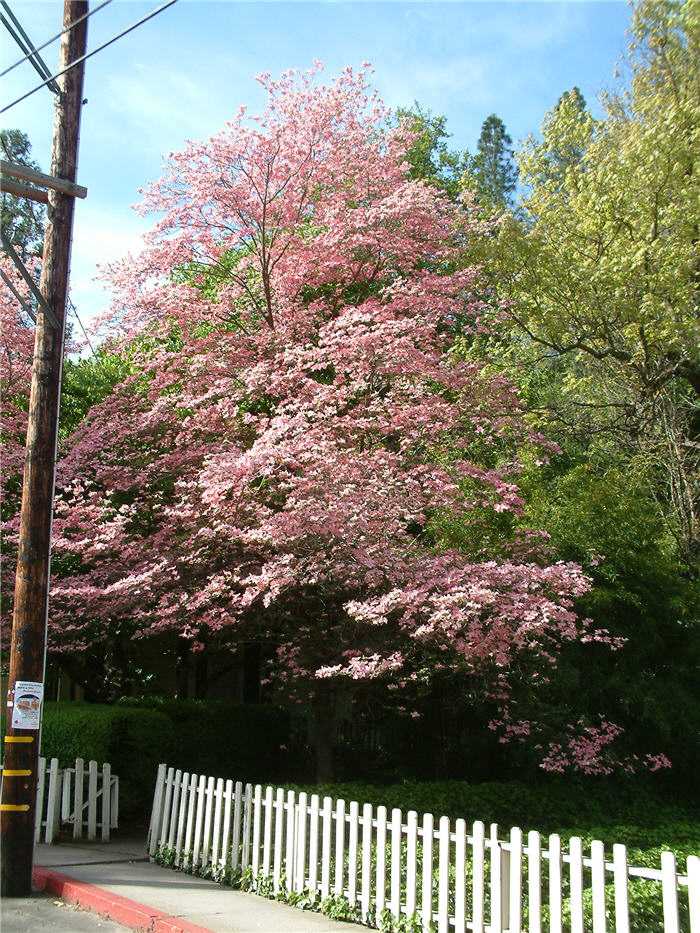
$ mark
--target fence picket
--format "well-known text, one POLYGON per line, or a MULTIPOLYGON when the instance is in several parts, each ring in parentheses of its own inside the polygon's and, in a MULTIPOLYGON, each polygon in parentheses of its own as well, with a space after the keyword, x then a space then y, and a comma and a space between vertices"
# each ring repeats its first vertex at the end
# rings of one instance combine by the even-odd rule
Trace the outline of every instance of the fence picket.
POLYGON ((318 851, 320 808, 319 796, 313 793, 310 800, 309 833, 309 858, 308 879, 309 889, 313 892, 317 890, 318 882, 318 851))
POLYGON ((187 816, 187 810, 189 798, 189 783, 190 777, 189 772, 185 772, 182 776, 182 786, 179 805, 177 823, 177 829, 175 843, 175 865, 179 867, 187 816))
POLYGON ((247 783, 245 787, 243 802, 243 820, 242 843, 241 869, 245 872, 250 863, 250 853, 252 826, 252 812, 253 790, 251 783, 247 783))
POLYGON ((376 853, 376 888, 375 897, 377 918, 379 918, 386 905, 386 846, 387 824, 387 811, 385 806, 378 806, 376 820, 377 830, 376 853))
POLYGON ((528 834, 528 899, 529 933, 541 933, 541 839, 539 833, 531 830, 528 834))
POLYGON ((214 794, 214 818, 212 836, 211 862, 213 867, 217 868, 220 862, 220 852, 222 828, 222 818, 224 787, 223 779, 219 778, 216 782, 214 794))
POLYGON ((206 776, 200 775, 198 782, 196 796, 196 808, 194 837, 192 850, 191 865, 196 866, 199 862, 202 844, 202 833, 204 821, 204 816, 206 785, 206 776))
POLYGON ((423 818, 422 833, 423 844, 422 849, 422 889, 421 916, 424 928, 428 930, 433 922, 433 858, 434 822, 432 813, 426 813, 423 818))
POLYGON ((171 808, 174 780, 174 770, 171 766, 167 771, 164 788, 164 796, 161 823, 159 837, 159 844, 161 847, 165 846, 169 837, 169 816, 171 808))
POLYGON ((251 863, 253 878, 256 879, 259 873, 260 865, 260 847, 261 827, 262 805, 262 789, 261 785, 256 785, 254 789, 253 802, 252 858, 251 863))
POLYGON ((235 786, 234 803, 234 811, 232 835, 232 854, 231 865, 233 870, 238 869, 241 863, 241 830, 242 818, 243 796, 243 788, 241 782, 236 782, 235 786))
MULTIPOLYGON (((60 786, 62 774, 58 769, 58 758, 52 758, 49 770, 49 779, 48 796, 46 810, 46 821, 45 834, 44 838, 46 843, 52 843, 54 836, 58 833, 59 827, 59 808, 60 786)), ((43 795, 37 799, 36 810, 40 817, 43 802, 43 795)))
POLYGON ((285 864, 286 882, 287 890, 291 893, 294 889, 294 866, 295 844, 295 792, 289 791, 287 795, 286 814, 286 841, 285 864))
POLYGON ((677 876, 675 854, 669 850, 661 853, 662 888, 664 927, 664 933, 679 933, 679 920, 677 886, 677 876))
POLYGON ((549 839, 549 894, 550 916, 550 933, 562 933, 562 874, 561 841, 559 834, 550 834, 549 839))
POLYGON ((523 834, 520 828, 515 827, 511 830, 510 839, 509 866, 510 878, 508 921, 508 933, 521 933, 522 927, 522 874, 523 852, 523 834))
POLYGON ((328 797, 324 797, 321 818, 322 844, 321 857, 321 894, 322 898, 326 898, 330 892, 331 841, 332 823, 332 798, 328 797))
POLYGON ((466 823, 464 819, 457 819, 455 826, 455 898, 454 919, 455 933, 465 933, 466 929, 466 842, 467 838, 466 829, 466 823))
POLYGON ((284 790, 278 787, 275 797, 275 822, 274 845, 273 876, 273 881, 275 893, 279 891, 281 883, 281 874, 284 828, 284 790))
POLYGON ((270 874, 272 851, 272 829, 273 807, 273 787, 267 786, 265 791, 264 808, 264 824, 263 839, 262 870, 263 876, 267 878, 270 874))
POLYGON ((88 809, 87 836, 88 840, 92 841, 96 839, 96 824, 97 780, 97 761, 91 760, 88 765, 88 809))
POLYGON ((197 797, 198 776, 194 773, 190 775, 189 795, 186 830, 185 836, 183 865, 192 866, 194 863, 193 851, 192 846, 197 797))
POLYGON ((119 777, 113 775, 111 779, 111 803, 110 807, 111 815, 111 823, 110 828, 118 828, 119 800, 119 777))
POLYGON ((592 886, 592 911, 593 933, 606 933, 605 883, 605 859, 604 846, 601 841, 595 840, 591 846, 591 858, 592 864, 591 868, 592 886))
POLYGON ((502 853, 498 838, 498 824, 491 823, 490 828, 489 842, 490 858, 490 933, 502 933, 503 929, 502 916, 502 906, 501 893, 503 889, 502 880, 502 853))
POLYGON ((335 862, 334 892, 337 896, 342 896, 344 892, 344 869, 345 847, 345 800, 339 799, 336 804, 335 862))
POLYGON ((214 801, 215 779, 210 776, 207 781, 205 793, 205 809, 203 833, 201 850, 200 863, 202 867, 206 866, 210 860, 211 850, 211 843, 214 801))
POLYGON ((64 822, 68 822, 71 816, 71 776, 74 772, 70 769, 65 769, 63 777, 62 786, 61 819, 64 822))
POLYGON ((439 844, 438 855, 439 874, 438 891, 438 933, 449 933, 449 884, 450 878, 449 874, 450 854, 450 818, 442 815, 439 822, 438 839, 439 844))
POLYGON ((393 807, 391 814, 391 851, 390 874, 390 896, 389 903, 391 912, 397 920, 401 918, 401 904, 402 832, 402 810, 393 807))
POLYGON ((348 900, 350 905, 354 907, 357 902, 357 869, 358 847, 359 823, 359 804, 355 801, 351 801, 349 808, 349 828, 348 851, 348 900))
POLYGON ((172 797, 169 808, 168 806, 164 812, 169 813, 168 820, 167 845, 170 850, 174 849, 175 837, 177 826, 177 816, 179 805, 180 792, 181 788, 182 773, 179 768, 174 774, 172 788, 172 797))
POLYGON ((306 874, 307 821, 308 812, 307 807, 307 794, 303 792, 299 794, 297 808, 298 812, 297 825, 297 856, 295 872, 295 887, 298 892, 302 892, 305 886, 306 874))
POLYGON ((371 804, 364 804, 362 818, 362 851, 361 874, 361 901, 363 922, 367 920, 371 902, 371 863, 373 828, 373 808, 371 804))
POLYGON ((101 813, 101 837, 102 841, 108 841, 110 837, 111 819, 111 767, 108 763, 104 763, 102 769, 102 790, 101 813))
POLYGON ((613 844, 613 869, 615 913, 615 933, 630 933, 629 914, 628 879, 627 851, 625 845, 613 844))
POLYGON ((231 863, 231 854, 230 850, 231 844, 232 802, 234 791, 233 781, 229 779, 225 781, 224 796, 224 803, 223 826, 221 849, 220 859, 219 863, 221 868, 224 868, 231 863))
POLYGON ((407 851, 406 874, 406 911, 409 918, 416 912, 417 880, 417 851, 418 829, 418 817, 417 812, 412 810, 407 813, 407 851))
POLYGON ((44 794, 45 790, 46 770, 46 759, 41 756, 38 760, 38 781, 35 814, 35 830, 34 835, 35 841, 40 841, 42 821, 44 794))
POLYGON ((572 837, 569 842, 570 872, 570 911, 571 933, 584 933, 583 894, 583 852, 582 841, 580 837, 572 837))
MULTIPOLYGON (((75 764, 75 776, 73 810, 73 838, 78 839, 82 837, 83 823, 82 819, 83 805, 83 799, 84 763, 82 758, 77 758, 75 764)), ((157 845, 157 834, 159 829, 160 819, 162 819, 162 800, 159 800, 159 805, 157 811, 158 826, 154 828, 154 845, 157 845)), ((160 785, 162 794, 162 782, 160 785)))
POLYGON ((485 921, 485 830, 483 822, 478 821, 473 824, 472 833, 472 869, 473 873, 472 888, 472 929, 477 933, 483 933, 485 921))

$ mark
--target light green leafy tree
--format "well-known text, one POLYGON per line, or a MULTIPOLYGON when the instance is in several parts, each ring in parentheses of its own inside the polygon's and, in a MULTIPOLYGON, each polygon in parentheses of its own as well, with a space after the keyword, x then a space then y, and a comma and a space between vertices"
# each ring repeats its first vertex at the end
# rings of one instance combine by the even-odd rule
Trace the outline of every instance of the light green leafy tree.
POLYGON ((520 155, 520 174, 527 191, 519 216, 508 215, 488 256, 498 296, 507 300, 507 312, 517 337, 509 349, 518 358, 537 362, 535 383, 561 427, 578 433, 586 444, 612 448, 642 465, 689 568, 698 569, 698 455, 700 451, 700 317, 698 309, 700 202, 698 159, 700 145, 700 6, 681 0, 641 0, 634 9, 625 80, 602 100, 604 116, 595 121, 576 90, 564 95, 544 120, 541 141, 530 137, 520 155))

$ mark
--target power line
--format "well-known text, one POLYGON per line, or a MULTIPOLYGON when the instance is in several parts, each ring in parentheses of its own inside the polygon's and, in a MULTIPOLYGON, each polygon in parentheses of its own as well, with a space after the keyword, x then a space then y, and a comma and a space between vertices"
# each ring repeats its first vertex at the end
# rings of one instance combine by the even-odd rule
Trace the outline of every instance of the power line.
POLYGON ((88 59, 163 11, 178 1, 176 0, 169 0, 160 7, 97 48, 73 62, 67 67, 51 76, 31 90, 8 105, 0 109, 0 115, 14 106, 32 95, 42 87, 71 70, 75 67, 88 59))
POLYGON ((88 345, 93 356, 96 356, 96 352, 85 329, 79 316, 76 308, 74 304, 70 298, 68 298, 68 303, 69 309, 75 317, 84 335, 86 341, 88 345))
POLYGON ((11 21, 9 21, 0 13, 0 19, 12 37, 29 59, 33 67, 44 80, 43 84, 47 85, 53 94, 60 94, 60 89, 54 79, 50 77, 50 71, 40 56, 36 53, 31 52, 33 45, 27 34, 5 0, 1 4, 11 21))
POLYGON ((89 11, 81 17, 73 22, 63 30, 42 44, 29 50, 25 55, 12 65, 0 72, 0 78, 6 75, 25 61, 32 58, 36 53, 42 50, 62 36, 63 34, 72 29, 85 19, 109 4, 113 0, 103 0, 103 2, 93 9, 89 11))

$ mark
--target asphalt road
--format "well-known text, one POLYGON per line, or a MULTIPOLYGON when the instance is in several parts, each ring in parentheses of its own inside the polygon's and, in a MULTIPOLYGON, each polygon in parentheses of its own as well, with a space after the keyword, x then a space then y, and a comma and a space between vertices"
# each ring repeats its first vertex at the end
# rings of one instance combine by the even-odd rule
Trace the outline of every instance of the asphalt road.
POLYGON ((44 929, 53 933, 125 933, 128 928, 90 912, 79 909, 50 894, 38 892, 31 897, 25 898, 3 898, 0 902, 0 927, 3 933, 38 933, 44 929))

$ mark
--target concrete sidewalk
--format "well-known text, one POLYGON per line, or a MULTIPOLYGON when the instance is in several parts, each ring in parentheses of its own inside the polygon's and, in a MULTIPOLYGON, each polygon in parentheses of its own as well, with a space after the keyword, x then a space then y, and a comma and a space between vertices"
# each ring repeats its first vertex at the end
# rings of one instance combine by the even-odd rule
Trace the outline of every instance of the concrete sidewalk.
POLYGON ((150 933, 358 933, 363 928, 355 924, 331 920, 322 915, 281 904, 256 895, 233 890, 205 880, 151 863, 145 853, 145 843, 142 838, 126 837, 107 843, 78 842, 55 845, 37 844, 34 862, 34 880, 36 887, 134 930, 144 930, 150 933))

